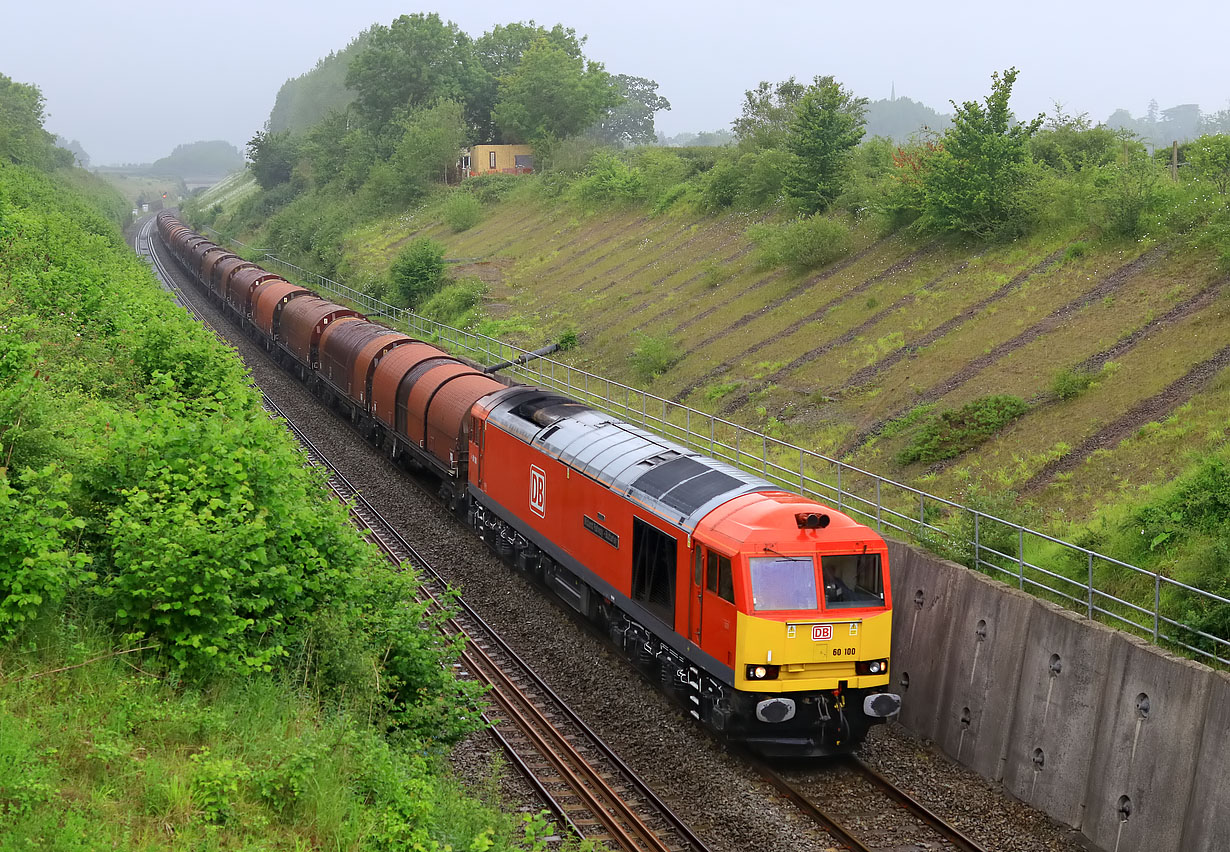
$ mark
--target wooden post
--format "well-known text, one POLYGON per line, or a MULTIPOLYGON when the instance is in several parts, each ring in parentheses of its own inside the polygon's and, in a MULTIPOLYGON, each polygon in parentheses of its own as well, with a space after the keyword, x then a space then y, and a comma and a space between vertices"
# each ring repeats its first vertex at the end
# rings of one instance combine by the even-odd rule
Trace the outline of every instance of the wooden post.
POLYGON ((1179 144, 1176 139, 1172 143, 1172 149, 1171 164, 1170 168, 1172 181, 1177 182, 1178 180, 1178 152, 1179 144))

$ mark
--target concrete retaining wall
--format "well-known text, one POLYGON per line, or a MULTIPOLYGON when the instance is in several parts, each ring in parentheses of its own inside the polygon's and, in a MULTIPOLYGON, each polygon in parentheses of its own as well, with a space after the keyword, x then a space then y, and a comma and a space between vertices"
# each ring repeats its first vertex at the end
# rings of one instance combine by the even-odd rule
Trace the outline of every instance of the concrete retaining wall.
POLYGON ((1230 676, 1173 656, 1134 637, 1090 621, 968 569, 899 543, 890 542, 894 612, 893 683, 903 694, 902 724, 1013 794, 1081 832, 1100 848, 1117 852, 1213 852, 1230 846, 1230 676))

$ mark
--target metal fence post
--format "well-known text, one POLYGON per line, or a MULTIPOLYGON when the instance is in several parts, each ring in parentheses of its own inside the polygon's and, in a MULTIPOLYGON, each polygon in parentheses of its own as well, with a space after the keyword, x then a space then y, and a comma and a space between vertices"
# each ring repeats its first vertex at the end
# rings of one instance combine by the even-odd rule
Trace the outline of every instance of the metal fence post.
POLYGON ((876 516, 877 532, 882 533, 882 513, 881 490, 882 480, 877 477, 875 481, 876 509, 876 516))
POLYGON ((1155 572, 1155 602, 1154 617, 1153 640, 1156 644, 1159 641, 1160 627, 1160 597, 1161 579, 1160 572, 1155 572))
POLYGON ((1087 617, 1093 619, 1093 586, 1094 582, 1093 571, 1093 551, 1088 552, 1088 561, 1087 612, 1087 617))
POLYGON ((1018 548, 1019 576, 1018 587, 1023 590, 1024 586, 1024 568, 1023 549, 1024 527, 1019 527, 1018 548))
POLYGON ((974 511, 974 538, 975 560, 975 569, 980 569, 981 565, 980 546, 980 521, 981 513, 974 511))

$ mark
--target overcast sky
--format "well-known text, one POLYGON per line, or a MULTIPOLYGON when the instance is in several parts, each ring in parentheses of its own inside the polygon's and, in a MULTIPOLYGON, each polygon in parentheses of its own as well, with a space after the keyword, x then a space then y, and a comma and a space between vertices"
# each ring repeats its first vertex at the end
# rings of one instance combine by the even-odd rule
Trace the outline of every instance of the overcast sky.
POLYGON ((585 52, 612 72, 652 78, 674 109, 658 115, 658 130, 667 134, 724 128, 738 115, 743 92, 760 81, 831 74, 859 94, 875 101, 895 91, 946 113, 949 100, 982 99, 989 91, 990 73, 1015 65, 1020 71, 1011 106, 1020 117, 1049 110, 1053 101, 1102 121, 1120 106, 1139 117, 1153 98, 1162 108, 1196 102, 1207 112, 1230 107, 1230 2, 1149 3, 1124 0, 1008 3, 931 0, 927 2, 660 2, 587 3, 558 0, 476 1, 423 7, 392 0, 216 0, 212 2, 61 0, 0 0, 0 74, 41 87, 47 101, 48 129, 81 142, 95 164, 153 161, 183 142, 221 138, 242 146, 266 121, 279 86, 375 22, 387 24, 400 14, 434 11, 476 37, 496 24, 529 19, 548 26, 560 22, 589 37, 585 52))

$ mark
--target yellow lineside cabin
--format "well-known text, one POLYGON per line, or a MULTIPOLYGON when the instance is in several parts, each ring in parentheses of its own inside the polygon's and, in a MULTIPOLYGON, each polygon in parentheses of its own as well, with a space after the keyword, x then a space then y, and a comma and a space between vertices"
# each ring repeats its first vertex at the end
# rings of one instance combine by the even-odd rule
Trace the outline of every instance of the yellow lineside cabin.
POLYGON ((523 174, 531 173, 534 168, 533 150, 529 145, 478 145, 463 150, 461 158, 461 175, 466 176, 476 176, 490 173, 523 174))

